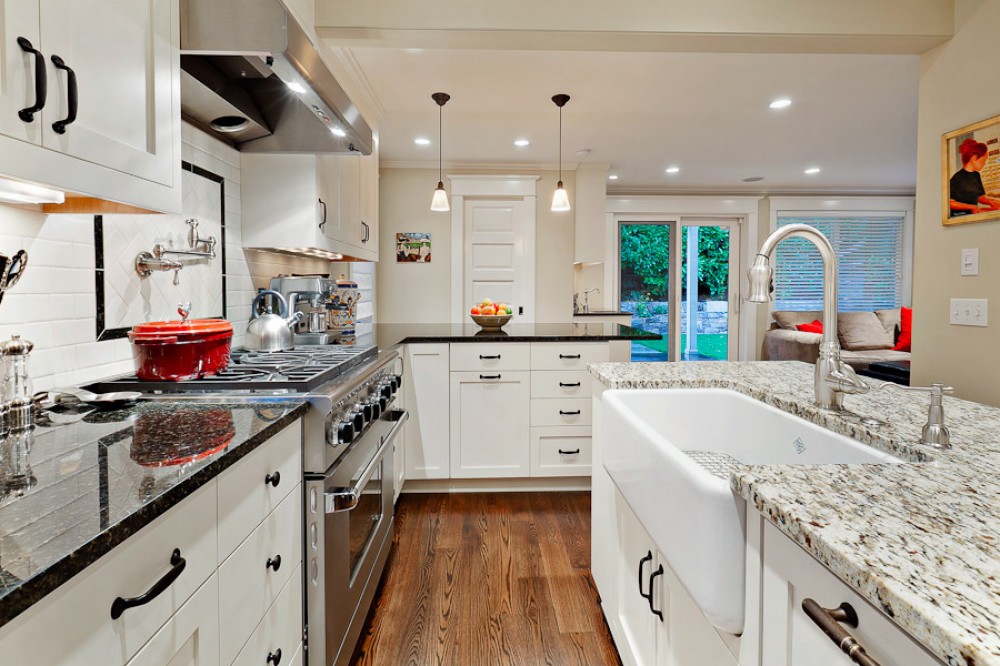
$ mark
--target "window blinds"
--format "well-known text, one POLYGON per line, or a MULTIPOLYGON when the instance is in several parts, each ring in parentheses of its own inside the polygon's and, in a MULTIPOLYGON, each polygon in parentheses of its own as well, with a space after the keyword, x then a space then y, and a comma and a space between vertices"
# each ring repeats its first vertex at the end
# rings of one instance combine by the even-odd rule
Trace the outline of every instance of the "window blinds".
MULTIPOLYGON (((832 217, 778 217, 777 227, 800 223, 816 227, 829 239, 838 256, 839 270, 838 310, 843 311, 866 311, 899 307, 902 302, 902 288, 904 219, 900 216, 832 217)), ((775 310, 821 310, 823 298, 823 269, 819 252, 807 239, 791 238, 780 242, 775 253, 775 310)))

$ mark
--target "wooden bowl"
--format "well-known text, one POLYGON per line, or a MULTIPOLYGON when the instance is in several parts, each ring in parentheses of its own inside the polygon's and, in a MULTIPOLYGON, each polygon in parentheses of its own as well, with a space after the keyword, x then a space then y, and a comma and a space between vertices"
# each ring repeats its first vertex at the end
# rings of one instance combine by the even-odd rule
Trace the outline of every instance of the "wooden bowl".
POLYGON ((471 319, 484 330, 489 331, 499 331, 501 327, 508 323, 513 316, 512 314, 496 315, 478 315, 470 314, 471 319))

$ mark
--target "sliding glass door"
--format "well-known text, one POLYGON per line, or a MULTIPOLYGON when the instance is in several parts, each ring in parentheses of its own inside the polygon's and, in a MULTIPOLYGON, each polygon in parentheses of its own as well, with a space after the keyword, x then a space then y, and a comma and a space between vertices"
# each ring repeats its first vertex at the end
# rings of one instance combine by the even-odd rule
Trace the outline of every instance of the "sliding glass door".
POLYGON ((632 313, 632 326, 659 334, 660 340, 632 343, 632 361, 690 360, 695 361, 729 360, 737 358, 738 300, 738 219, 680 219, 652 222, 620 222, 619 227, 619 252, 618 294, 621 310, 632 313))

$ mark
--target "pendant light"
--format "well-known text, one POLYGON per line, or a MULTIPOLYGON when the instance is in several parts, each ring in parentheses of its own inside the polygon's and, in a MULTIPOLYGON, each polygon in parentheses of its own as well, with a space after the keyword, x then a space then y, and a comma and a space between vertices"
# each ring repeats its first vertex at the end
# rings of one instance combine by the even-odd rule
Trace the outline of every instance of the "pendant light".
POLYGON ((559 178, 556 189, 553 194, 551 209, 554 212, 563 212, 571 209, 567 193, 562 180, 561 171, 562 143, 562 109, 570 99, 570 96, 565 94, 557 94, 552 97, 552 100, 559 109, 559 178))
POLYGON ((442 173, 442 127, 441 120, 443 107, 449 100, 451 96, 446 93, 440 92, 432 93, 432 99, 439 105, 439 180, 436 188, 434 192, 431 204, 431 211, 442 212, 448 212, 450 208, 447 194, 444 188, 442 173))

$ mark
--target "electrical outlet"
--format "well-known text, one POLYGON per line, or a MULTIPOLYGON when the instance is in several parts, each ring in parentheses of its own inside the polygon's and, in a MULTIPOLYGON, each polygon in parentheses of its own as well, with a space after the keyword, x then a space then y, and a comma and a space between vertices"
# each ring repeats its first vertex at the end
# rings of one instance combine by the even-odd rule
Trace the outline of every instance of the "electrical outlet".
POLYGON ((954 325, 977 326, 984 327, 988 326, 988 299, 951 299, 950 304, 950 314, 949 323, 954 325))
POLYGON ((961 249, 960 259, 961 263, 960 274, 963 276, 977 276, 979 273, 979 248, 961 249))

